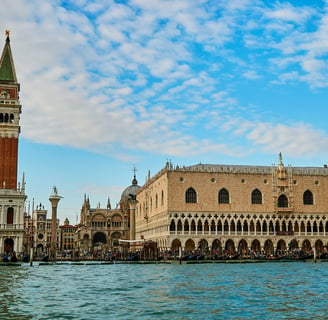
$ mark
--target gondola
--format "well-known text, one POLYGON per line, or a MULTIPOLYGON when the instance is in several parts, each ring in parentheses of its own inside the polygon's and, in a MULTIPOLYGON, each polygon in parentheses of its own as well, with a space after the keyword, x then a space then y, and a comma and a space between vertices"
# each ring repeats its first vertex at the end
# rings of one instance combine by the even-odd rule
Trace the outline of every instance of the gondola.
POLYGON ((43 262, 48 262, 49 261, 49 257, 50 256, 46 255, 42 257, 41 260, 43 262))
POLYGON ((22 262, 29 262, 30 260, 30 259, 29 255, 25 254, 24 254, 22 258, 22 262))

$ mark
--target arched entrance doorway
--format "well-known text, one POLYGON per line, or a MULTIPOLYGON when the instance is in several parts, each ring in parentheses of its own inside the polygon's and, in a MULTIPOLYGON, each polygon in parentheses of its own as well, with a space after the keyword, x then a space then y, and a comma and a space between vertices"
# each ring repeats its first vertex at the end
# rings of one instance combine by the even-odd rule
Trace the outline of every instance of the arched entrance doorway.
POLYGON ((256 253, 260 253, 261 251, 261 246, 259 240, 255 239, 256 240, 253 240, 251 247, 252 252, 256 253))
POLYGON ((173 253, 179 253, 179 248, 181 247, 181 243, 179 239, 174 239, 172 242, 171 249, 173 253))
POLYGON ((233 240, 230 239, 226 242, 225 249, 227 252, 228 253, 234 253, 235 251, 235 245, 233 241, 233 240))
POLYGON ((280 255, 284 253, 285 253, 286 249, 286 245, 285 241, 281 239, 281 240, 278 241, 277 246, 277 251, 278 255, 280 255))
POLYGON ((185 250, 186 252, 190 252, 194 250, 195 250, 195 244, 193 240, 192 239, 188 239, 185 244, 185 250))
POLYGON ((208 252, 209 246, 208 248, 208 243, 206 239, 201 239, 198 244, 198 248, 202 254, 204 254, 208 252))
POLYGON ((14 251, 14 240, 11 238, 6 238, 4 242, 4 252, 8 254, 9 253, 14 251))
POLYGON ((320 257, 323 252, 324 252, 324 248, 323 243, 321 240, 317 240, 315 243, 316 255, 320 257))
POLYGON ((36 255, 39 257, 43 255, 44 251, 44 246, 42 244, 38 244, 36 248, 36 255))
POLYGON ((289 244, 289 250, 291 251, 297 249, 298 249, 298 241, 295 239, 293 239, 289 244))
POLYGON ((215 254, 222 255, 222 245, 220 240, 216 239, 215 239, 212 244, 212 252, 215 254))
POLYGON ((274 255, 274 248, 273 244, 271 240, 266 240, 264 246, 264 251, 265 255, 270 256, 270 255, 274 255))
POLYGON ((106 236, 103 232, 98 232, 94 234, 93 239, 93 245, 96 244, 101 243, 105 244, 107 243, 106 236))
POLYGON ((107 243, 106 235, 102 232, 98 232, 94 234, 92 243, 94 250, 94 257, 97 256, 97 258, 102 258, 102 255, 106 249, 105 246, 107 243))
POLYGON ((312 249, 312 248, 311 244, 309 240, 304 240, 302 246, 302 250, 303 250, 305 254, 311 253, 312 249))
POLYGON ((243 256, 248 255, 248 245, 246 240, 242 239, 243 240, 240 240, 238 247, 238 253, 239 253, 243 256))
POLYGON ((122 236, 120 232, 114 232, 111 236, 112 244, 114 244, 114 242, 117 243, 116 241, 117 241, 122 238, 122 236))

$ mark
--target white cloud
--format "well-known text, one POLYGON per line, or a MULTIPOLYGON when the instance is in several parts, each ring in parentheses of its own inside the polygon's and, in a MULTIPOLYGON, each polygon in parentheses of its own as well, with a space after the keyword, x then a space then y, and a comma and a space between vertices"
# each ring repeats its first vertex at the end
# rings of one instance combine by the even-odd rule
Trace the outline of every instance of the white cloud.
POLYGON ((300 24, 305 22, 314 12, 314 11, 315 10, 310 7, 299 7, 293 6, 289 3, 279 3, 278 1, 272 10, 266 10, 265 13, 266 16, 271 19, 275 19, 279 20, 288 21, 300 24))
POLYGON ((326 64, 327 64, 325 61, 317 59, 310 58, 308 59, 304 59, 302 62, 302 66, 303 70, 309 73, 315 72, 319 72, 321 70, 326 68, 326 64))
POLYGON ((262 148, 264 152, 273 153, 283 152, 285 154, 296 157, 301 156, 308 156, 312 153, 317 154, 325 153, 325 147, 328 142, 328 138, 325 133, 314 129, 308 125, 301 123, 289 126, 282 124, 275 125, 270 123, 254 123, 256 124, 248 128, 247 138, 256 146, 262 148))
MULTIPOLYGON (((278 3, 270 10, 262 1, 220 1, 212 3, 205 1, 155 1, 137 0, 120 3, 111 0, 92 4, 87 1, 75 2, 76 10, 62 7, 59 3, 17 0, 4 0, 2 5, 9 9, 0 13, 0 27, 13 29, 12 44, 18 76, 22 86, 21 98, 23 106, 22 125, 22 136, 37 142, 71 146, 111 154, 125 159, 130 151, 141 150, 145 152, 189 157, 197 154, 214 153, 236 154, 240 142, 237 138, 247 133, 247 141, 260 146, 267 152, 271 148, 295 148, 281 133, 305 133, 325 139, 325 135, 307 127, 283 125, 279 126, 269 122, 254 129, 249 123, 253 111, 241 107, 238 98, 239 82, 233 83, 234 79, 261 80, 263 86, 272 83, 281 84, 304 82, 316 87, 328 86, 326 61, 328 18, 324 15, 319 19, 320 14, 312 8, 278 3), (319 25, 309 31, 302 25, 314 16, 319 25), (121 151, 112 153, 118 144, 121 151), (270 133, 264 129, 270 127, 270 133)), ((320 142, 312 145, 307 141, 300 150, 319 150, 320 142)))
POLYGON ((259 79, 261 76, 258 74, 257 73, 255 70, 250 70, 248 71, 243 73, 243 76, 248 79, 254 80, 255 79, 259 79))

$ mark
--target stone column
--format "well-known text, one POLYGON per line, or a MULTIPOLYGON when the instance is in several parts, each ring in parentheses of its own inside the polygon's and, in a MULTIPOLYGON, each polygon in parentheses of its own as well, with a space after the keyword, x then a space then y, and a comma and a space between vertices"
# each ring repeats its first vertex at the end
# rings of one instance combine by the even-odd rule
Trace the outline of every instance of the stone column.
MULTIPOLYGON (((136 206, 138 202, 136 199, 132 198, 128 200, 130 217, 130 240, 136 240, 136 227, 135 216, 136 206)), ((133 245, 132 247, 134 250, 132 251, 135 251, 135 247, 133 245)))
POLYGON ((5 222, 4 223, 5 219, 4 221, 5 216, 4 218, 5 214, 5 205, 2 205, 1 208, 1 215, 0 220, 1 228, 5 227, 3 226, 5 222))
POLYGON ((59 202, 62 197, 58 195, 56 186, 53 189, 53 194, 49 197, 49 201, 51 202, 52 209, 51 228, 51 243, 50 250, 52 262, 56 260, 57 234, 57 224, 56 226, 57 218, 57 207, 59 202))

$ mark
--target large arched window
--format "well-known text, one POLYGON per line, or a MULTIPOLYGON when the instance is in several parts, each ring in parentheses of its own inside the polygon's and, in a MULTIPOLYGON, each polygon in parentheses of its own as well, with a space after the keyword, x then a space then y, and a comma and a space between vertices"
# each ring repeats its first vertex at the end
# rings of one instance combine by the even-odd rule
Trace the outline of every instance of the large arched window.
POLYGON ((306 190, 303 195, 303 204, 306 205, 313 205, 313 195, 311 191, 310 190, 306 190))
POLYGON ((218 203, 229 203, 229 192, 224 188, 220 190, 218 194, 218 203))
POLYGON ((7 224, 13 224, 14 218, 14 209, 11 207, 7 209, 7 224))
POLYGON ((184 225, 184 230, 185 232, 189 232, 189 224, 188 220, 185 220, 184 225))
POLYGON ((278 201, 278 207, 283 208, 287 208, 288 206, 288 198, 284 195, 283 194, 279 196, 278 201))
POLYGON ((122 227, 122 217, 120 215, 116 214, 112 217, 111 222, 111 224, 113 228, 118 227, 122 227))
POLYGON ((195 190, 191 187, 188 189, 187 190, 185 194, 185 202, 188 203, 196 203, 197 201, 197 195, 195 190))
POLYGON ((191 231, 194 232, 196 231, 196 225, 194 220, 192 220, 191 223, 191 231))
POLYGON ((171 220, 170 227, 170 231, 173 232, 176 230, 176 226, 174 220, 171 220))
POLYGON ((262 204, 262 193, 257 189, 253 190, 253 191, 251 195, 251 203, 254 204, 262 204))

